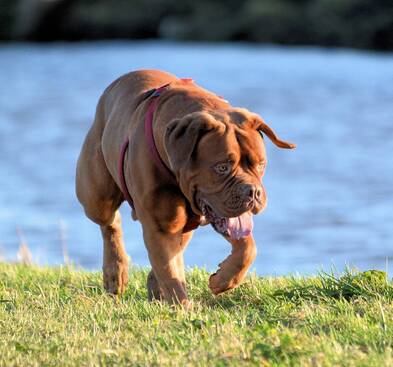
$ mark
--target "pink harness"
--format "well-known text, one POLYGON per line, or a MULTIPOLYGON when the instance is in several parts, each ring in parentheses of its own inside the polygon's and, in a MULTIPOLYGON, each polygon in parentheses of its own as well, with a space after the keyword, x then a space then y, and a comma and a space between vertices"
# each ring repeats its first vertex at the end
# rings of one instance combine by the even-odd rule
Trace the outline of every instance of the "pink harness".
MULTIPOLYGON (((168 89, 170 84, 166 84, 158 88, 147 91, 144 95, 142 101, 150 98, 150 100, 144 123, 146 143, 147 142, 152 159, 158 169, 159 169, 163 176, 167 177, 173 184, 177 184, 175 176, 166 165, 159 154, 155 142, 153 132, 153 123, 154 113, 157 107, 159 97, 164 91, 168 89)), ((124 170, 125 155, 129 145, 129 139, 126 139, 121 147, 118 165, 119 177, 121 186, 121 190, 125 198, 131 207, 134 210, 134 205, 133 200, 128 190, 125 179, 124 170)), ((200 225, 199 216, 195 215, 190 217, 183 230, 183 233, 193 230, 200 225)), ((192 79, 180 79, 185 83, 192 82, 192 79)))

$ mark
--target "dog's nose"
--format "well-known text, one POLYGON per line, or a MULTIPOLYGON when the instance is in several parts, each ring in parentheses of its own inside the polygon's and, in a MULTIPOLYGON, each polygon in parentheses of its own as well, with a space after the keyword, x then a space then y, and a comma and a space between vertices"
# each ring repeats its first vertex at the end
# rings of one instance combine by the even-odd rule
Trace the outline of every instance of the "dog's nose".
POLYGON ((250 185, 247 189, 247 199, 252 200, 256 200, 259 202, 261 201, 262 197, 262 190, 261 188, 254 185, 250 185))
POLYGON ((257 187, 255 193, 255 199, 259 202, 261 202, 262 198, 262 195, 263 191, 261 187, 257 187))

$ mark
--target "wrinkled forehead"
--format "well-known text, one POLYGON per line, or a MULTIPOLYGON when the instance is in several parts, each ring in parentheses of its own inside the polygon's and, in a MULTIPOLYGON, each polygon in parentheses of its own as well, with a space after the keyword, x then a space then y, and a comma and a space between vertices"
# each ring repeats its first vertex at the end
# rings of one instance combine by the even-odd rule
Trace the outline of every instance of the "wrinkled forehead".
POLYGON ((237 156, 241 155, 241 150, 238 142, 233 128, 226 126, 225 130, 221 131, 215 130, 210 132, 203 136, 201 140, 198 148, 200 157, 204 160, 209 161, 216 162, 226 160, 229 158, 233 159, 232 155, 237 156))
POLYGON ((199 155, 204 161, 213 162, 218 162, 230 159, 236 161, 246 156, 255 161, 262 161, 266 155, 263 140, 259 133, 255 130, 246 126, 241 125, 230 122, 225 122, 226 128, 224 131, 213 131, 205 135, 201 140, 199 147, 199 155))
POLYGON ((266 155, 265 145, 262 137, 260 133, 256 130, 252 128, 245 126, 235 127, 235 134, 242 154, 251 154, 257 160, 262 160, 266 155))

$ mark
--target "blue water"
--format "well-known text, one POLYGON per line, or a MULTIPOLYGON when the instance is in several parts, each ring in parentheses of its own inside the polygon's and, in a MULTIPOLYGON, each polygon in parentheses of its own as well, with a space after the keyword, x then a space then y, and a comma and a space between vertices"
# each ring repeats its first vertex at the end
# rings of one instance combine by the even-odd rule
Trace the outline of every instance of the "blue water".
MULTIPOLYGON (((362 269, 378 268, 384 270, 393 256, 393 54, 384 54, 312 48, 267 47, 250 45, 178 44, 150 42, 104 42, 97 43, 36 45, 28 44, 0 45, 0 254, 9 261, 15 259, 21 240, 26 241, 36 261, 42 264, 58 264, 63 262, 63 247, 73 263, 91 269, 101 268, 102 246, 99 228, 85 217, 74 193, 74 178, 75 164, 84 137, 92 121, 98 97, 109 83, 123 73, 140 68, 158 68, 186 77, 192 77, 201 85, 228 99, 233 105, 245 107, 260 114, 282 138, 298 143, 295 151, 279 150, 267 141, 268 166, 264 181, 270 203, 265 212, 255 218, 255 233, 259 254, 253 268, 260 274, 315 273, 321 269, 329 270, 333 266, 340 270, 347 264, 362 269)), ((186 265, 205 266, 211 271, 230 252, 229 245, 208 226, 196 231, 186 253, 186 265)), ((139 223, 131 221, 129 208, 123 203, 122 210, 127 251, 135 264, 149 265, 139 223)))

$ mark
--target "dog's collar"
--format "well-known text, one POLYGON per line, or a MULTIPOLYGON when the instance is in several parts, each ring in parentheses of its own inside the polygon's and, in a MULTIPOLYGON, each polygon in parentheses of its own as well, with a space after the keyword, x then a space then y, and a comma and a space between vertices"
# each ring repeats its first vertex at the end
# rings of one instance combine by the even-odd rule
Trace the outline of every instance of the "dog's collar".
MULTIPOLYGON (((154 138, 153 129, 153 125, 154 113, 156 109, 160 95, 169 88, 170 84, 167 84, 157 88, 152 89, 144 93, 140 102, 150 99, 147 112, 145 118, 145 136, 153 162, 162 174, 166 178, 173 183, 177 184, 175 176, 162 159, 157 149, 154 138)), ((134 206, 133 200, 128 190, 125 179, 124 168, 125 155, 128 149, 129 143, 129 139, 126 139, 122 145, 120 153, 118 170, 121 187, 124 196, 133 210, 134 206)), ((189 219, 182 232, 187 232, 193 230, 199 226, 200 222, 195 214, 194 216, 189 219)), ((186 84, 192 82, 192 79, 186 78, 180 80, 186 84)))

